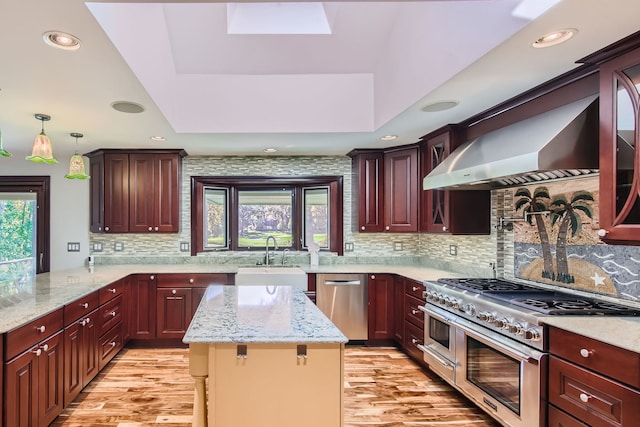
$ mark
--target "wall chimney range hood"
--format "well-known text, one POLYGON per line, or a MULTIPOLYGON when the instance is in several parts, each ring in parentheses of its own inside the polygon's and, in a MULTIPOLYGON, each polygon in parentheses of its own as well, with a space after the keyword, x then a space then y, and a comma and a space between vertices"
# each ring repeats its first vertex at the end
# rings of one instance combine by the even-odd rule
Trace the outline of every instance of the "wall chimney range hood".
POLYGON ((460 146, 423 179, 423 189, 482 190, 535 183, 555 179, 581 176, 598 172, 599 139, 598 96, 594 95, 507 126, 466 142, 460 146))

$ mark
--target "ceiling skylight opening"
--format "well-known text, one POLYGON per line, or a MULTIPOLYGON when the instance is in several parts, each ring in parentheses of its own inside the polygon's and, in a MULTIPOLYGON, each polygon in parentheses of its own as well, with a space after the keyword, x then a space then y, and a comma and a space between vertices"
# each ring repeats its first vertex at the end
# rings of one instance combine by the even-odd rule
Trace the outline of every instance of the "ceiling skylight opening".
POLYGON ((529 20, 534 20, 561 1, 562 0, 522 0, 516 7, 512 12, 513 16, 529 20))
POLYGON ((242 34, 246 35, 257 34, 263 35, 268 34, 274 35, 279 34, 297 35, 304 34, 331 34, 331 29, 322 3, 318 2, 268 2, 264 3, 227 3, 227 34, 242 34))

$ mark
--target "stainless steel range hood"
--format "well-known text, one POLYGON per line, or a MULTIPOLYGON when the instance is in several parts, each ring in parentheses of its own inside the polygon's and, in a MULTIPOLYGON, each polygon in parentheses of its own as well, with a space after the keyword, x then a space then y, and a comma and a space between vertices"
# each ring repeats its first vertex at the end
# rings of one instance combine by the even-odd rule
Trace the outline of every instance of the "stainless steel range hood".
POLYGON ((443 188, 464 190, 473 189, 480 190, 527 184, 559 178, 579 176, 598 172, 598 97, 594 95, 494 131, 462 144, 428 175, 423 180, 423 190, 443 188))

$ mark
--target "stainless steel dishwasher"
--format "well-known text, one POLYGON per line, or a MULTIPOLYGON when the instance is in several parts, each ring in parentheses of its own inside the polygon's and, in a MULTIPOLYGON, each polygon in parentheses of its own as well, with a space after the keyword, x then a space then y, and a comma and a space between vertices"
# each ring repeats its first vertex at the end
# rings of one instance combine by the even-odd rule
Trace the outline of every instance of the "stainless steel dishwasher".
POLYGON ((367 313, 368 307, 367 274, 318 274, 316 282, 316 299, 318 308, 332 321, 349 340, 368 340, 368 335, 367 313))

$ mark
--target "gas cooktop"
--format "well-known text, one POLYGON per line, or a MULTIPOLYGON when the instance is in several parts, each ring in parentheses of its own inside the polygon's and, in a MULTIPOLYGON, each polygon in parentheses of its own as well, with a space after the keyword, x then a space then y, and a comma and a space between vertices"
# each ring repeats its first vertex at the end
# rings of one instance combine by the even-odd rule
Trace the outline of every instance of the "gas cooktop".
POLYGON ((472 294, 478 294, 491 299, 504 302, 528 309, 532 311, 548 315, 606 315, 639 316, 640 311, 623 305, 572 294, 567 292, 557 291, 501 279, 481 278, 466 278, 456 279, 447 278, 438 280, 438 282, 458 289, 462 289, 472 294))

